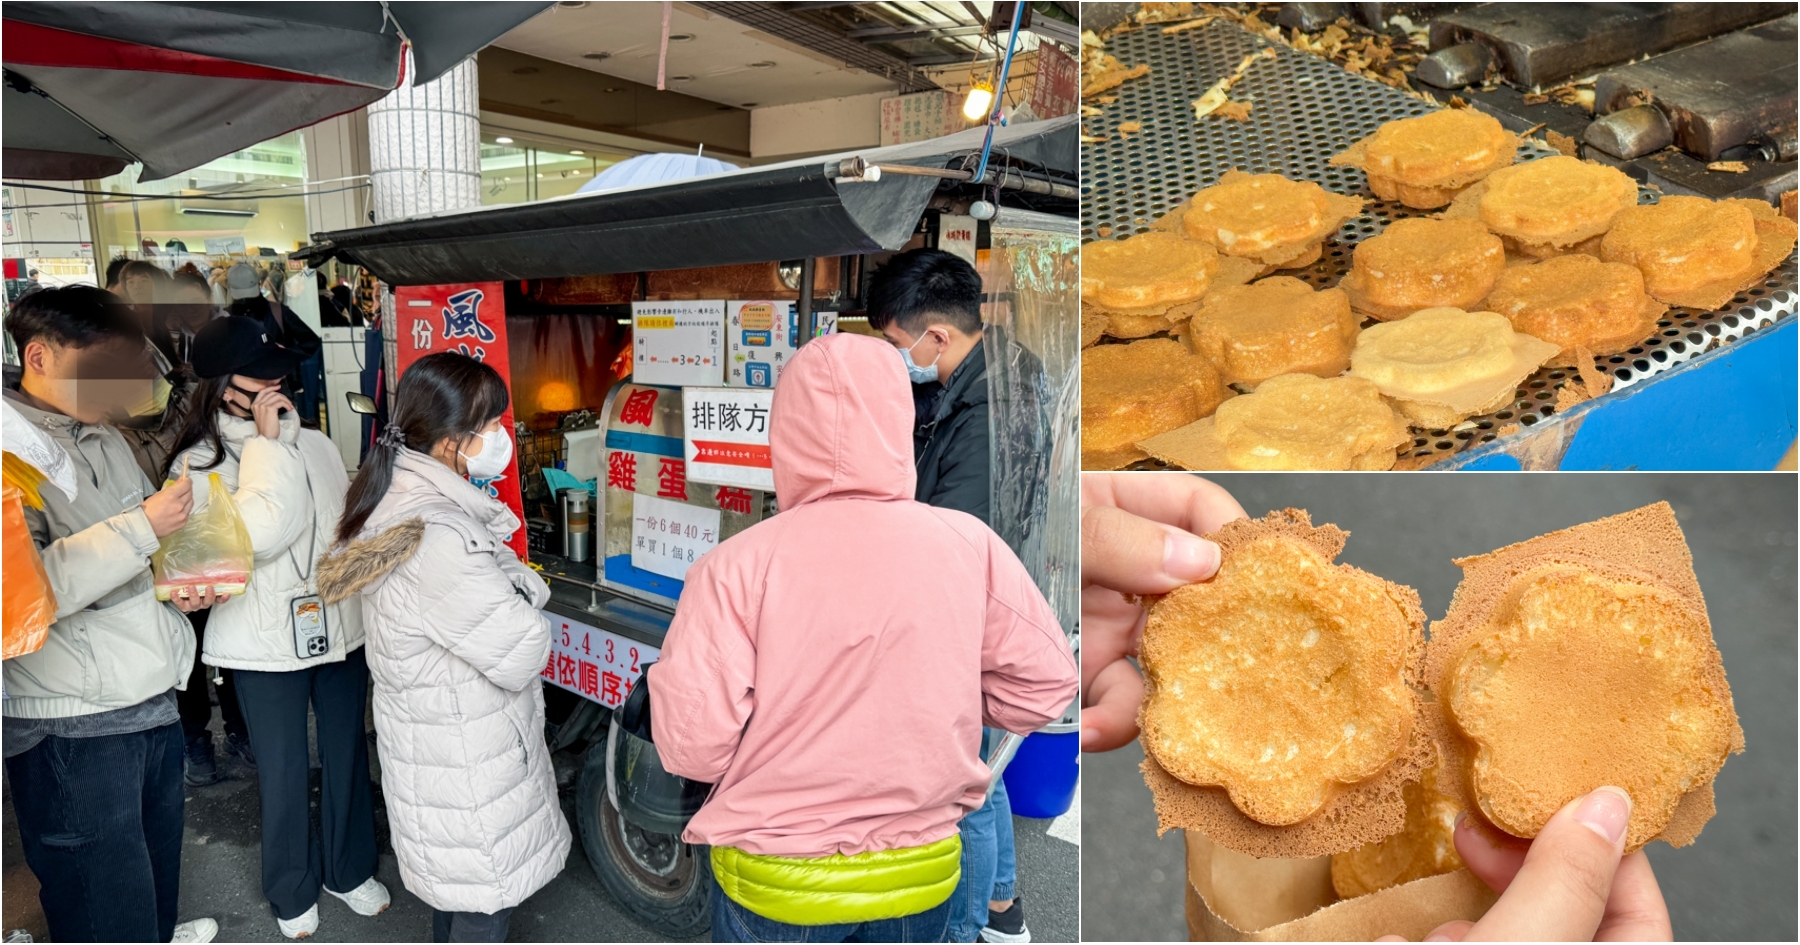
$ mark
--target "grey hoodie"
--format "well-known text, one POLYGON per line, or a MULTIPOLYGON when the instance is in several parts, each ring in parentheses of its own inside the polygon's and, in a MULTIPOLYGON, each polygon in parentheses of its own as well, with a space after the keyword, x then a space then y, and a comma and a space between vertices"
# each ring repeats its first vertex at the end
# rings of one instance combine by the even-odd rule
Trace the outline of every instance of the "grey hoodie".
POLYGON ((4 662, 5 700, 0 709, 6 717, 44 719, 89 715, 129 707, 184 685, 195 656, 195 636, 186 618, 172 605, 155 600, 149 558, 159 543, 141 505, 152 489, 122 436, 110 426, 84 424, 69 417, 37 409, 9 389, 4 392, 13 407, 67 451, 77 474, 78 490, 72 501, 55 489, 43 490, 44 510, 25 509, 28 526, 41 555, 57 601, 56 619, 41 650, 4 662))

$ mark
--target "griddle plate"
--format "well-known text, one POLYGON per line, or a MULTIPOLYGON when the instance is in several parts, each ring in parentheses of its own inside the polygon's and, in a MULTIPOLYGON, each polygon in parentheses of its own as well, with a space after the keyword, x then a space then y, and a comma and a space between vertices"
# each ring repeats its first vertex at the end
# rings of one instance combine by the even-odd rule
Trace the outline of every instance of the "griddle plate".
MULTIPOLYGON (((1283 271, 1320 288, 1334 286, 1348 270, 1355 244, 1381 231, 1390 220, 1429 214, 1373 198, 1361 169, 1328 166, 1328 159, 1388 121, 1427 113, 1432 105, 1221 20, 1206 27, 1166 36, 1157 25, 1114 35, 1106 49, 1127 65, 1149 63, 1151 74, 1120 87, 1118 102, 1082 124, 1105 142, 1082 145, 1082 238, 1091 241, 1105 225, 1114 239, 1148 231, 1151 223, 1233 168, 1313 181, 1332 191, 1366 198, 1365 212, 1327 240, 1321 260, 1305 270, 1283 271), (1273 46, 1276 58, 1256 61, 1230 97, 1254 104, 1249 122, 1212 117, 1196 123, 1190 103, 1235 69, 1244 56, 1273 46), (1142 132, 1124 137, 1117 126, 1130 121, 1142 122, 1142 132)), ((1596 359, 1596 366, 1615 375, 1615 392, 1792 315, 1797 308, 1796 263, 1792 256, 1762 282, 1717 311, 1671 308, 1654 336, 1621 355, 1596 359)), ((1575 376, 1575 370, 1541 369, 1518 388, 1516 401, 1498 412, 1473 418, 1456 430, 1427 431, 1402 458, 1455 453, 1493 440, 1508 425, 1531 426, 1555 412, 1556 391, 1575 376)), ((1520 145, 1519 160, 1532 160, 1557 153, 1531 144, 1520 145)), ((1640 189, 1640 202, 1655 203, 1658 192, 1640 189)))

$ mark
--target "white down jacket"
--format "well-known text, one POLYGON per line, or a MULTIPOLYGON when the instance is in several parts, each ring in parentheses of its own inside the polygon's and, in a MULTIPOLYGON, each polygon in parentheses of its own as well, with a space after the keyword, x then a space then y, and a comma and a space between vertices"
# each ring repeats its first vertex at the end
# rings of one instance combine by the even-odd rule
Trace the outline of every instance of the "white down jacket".
POLYGON ((186 467, 193 481, 195 516, 211 502, 210 474, 217 473, 234 500, 254 550, 254 566, 245 593, 214 607, 205 630, 202 658, 209 665, 264 672, 286 672, 342 660, 364 642, 360 605, 330 605, 325 608, 329 649, 318 657, 302 658, 296 654, 290 606, 295 598, 316 592, 316 560, 333 542, 348 485, 340 452, 323 433, 302 428, 291 411, 275 441, 259 435, 253 420, 221 413, 217 419, 226 454, 218 465, 202 469, 214 458, 210 443, 204 441, 180 454, 170 466, 175 475, 186 467))
POLYGON ((550 597, 545 581, 518 560, 503 540, 522 524, 510 510, 429 456, 401 449, 388 492, 354 540, 320 561, 320 590, 329 602, 361 592, 381 774, 397 859, 405 887, 438 910, 489 913, 519 904, 561 872, 571 845, 571 832, 560 807, 544 730, 544 704, 539 678, 550 651, 550 625, 538 610, 550 597))

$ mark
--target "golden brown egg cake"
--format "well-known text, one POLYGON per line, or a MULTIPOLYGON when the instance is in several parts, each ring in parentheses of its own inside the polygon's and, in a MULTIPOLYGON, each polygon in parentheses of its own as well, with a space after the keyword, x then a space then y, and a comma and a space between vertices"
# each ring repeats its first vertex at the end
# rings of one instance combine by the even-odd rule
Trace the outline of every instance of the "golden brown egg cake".
POLYGON ((1360 243, 1352 255, 1352 270, 1339 282, 1355 310, 1381 320, 1399 319, 1419 310, 1438 307, 1472 308, 1487 296, 1507 262, 1502 242, 1478 221, 1411 218, 1393 221, 1383 232, 1360 243))
POLYGON ((1342 373, 1349 366, 1349 352, 1360 325, 1344 293, 1333 288, 1315 292, 1309 284, 1293 277, 1275 276, 1244 286, 1221 289, 1210 294, 1192 321, 1191 345, 1218 366, 1225 382, 1252 388, 1266 379, 1286 373, 1306 373, 1328 378, 1342 373))
POLYGON ((1397 831, 1405 821, 1403 785, 1418 778, 1433 757, 1418 693, 1424 617, 1417 592, 1335 561, 1348 534, 1330 525, 1315 528, 1306 512, 1287 508, 1258 520, 1234 520, 1209 537, 1222 548, 1220 571, 1208 582, 1182 587, 1149 602, 1141 653, 1147 692, 1140 710, 1146 773, 1163 827, 1196 828, 1218 844, 1256 856, 1307 856, 1347 850, 1397 831))
POLYGON ((1334 889, 1341 898, 1352 898, 1423 878, 1462 869, 1464 865, 1454 846, 1455 825, 1462 808, 1458 801, 1438 791, 1439 769, 1434 767, 1426 771, 1419 781, 1405 785, 1406 818, 1403 830, 1389 837, 1331 857, 1331 876, 1334 889))
POLYGON ((1560 807, 1604 784, 1622 787, 1634 800, 1625 843, 1628 853, 1657 838, 1679 847, 1691 842, 1714 811, 1712 781, 1730 753, 1743 751, 1743 737, 1686 542, 1669 506, 1657 504, 1456 562, 1465 572, 1446 617, 1434 625, 1426 675, 1452 735, 1443 741, 1448 772, 1444 790, 1508 834, 1531 839, 1560 807))
POLYGON ((1093 314, 1105 319, 1105 336, 1128 340, 1144 338, 1163 332, 1171 331, 1186 323, 1199 308, 1200 302, 1190 302, 1168 307, 1158 306, 1142 309, 1110 309, 1103 307, 1093 307, 1089 309, 1093 314))
POLYGON ((1124 240, 1098 240, 1081 246, 1082 297, 1105 309, 1141 309, 1156 306, 1167 307, 1198 300, 1205 294, 1218 267, 1218 252, 1212 245, 1167 233, 1148 232, 1124 240))
POLYGON ((1605 233, 1623 211, 1638 204, 1638 186, 1631 178, 1615 168, 1560 155, 1501 168, 1457 198, 1459 203, 1479 191, 1477 214, 1490 231, 1504 238, 1508 248, 1537 259, 1557 255, 1605 233))
POLYGON ((1568 254, 1531 265, 1509 267, 1501 273, 1482 308, 1509 318, 1515 330, 1561 346, 1561 350, 1546 363, 1559 367, 1577 363, 1577 351, 1584 348, 1594 356, 1614 355, 1650 338, 1668 306, 1648 296, 1640 270, 1624 263, 1607 263, 1587 254, 1568 254))
POLYGON ((1080 346, 1084 349, 1093 345, 1106 334, 1108 326, 1108 317, 1084 305, 1081 310, 1080 321, 1080 346))
POLYGON ((1125 344, 1096 345, 1082 351, 1082 465, 1084 469, 1117 469, 1146 456, 1133 445, 1138 440, 1188 424, 1211 414, 1229 394, 1210 362, 1172 339, 1152 339, 1125 344))
POLYGON ((1276 174, 1247 174, 1235 170, 1227 172, 1217 184, 1202 190, 1183 206, 1180 221, 1186 237, 1216 246, 1221 253, 1235 257, 1248 258, 1276 268, 1298 268, 1318 260, 1323 240, 1349 219, 1361 212, 1363 200, 1327 192, 1317 183, 1294 181, 1276 174))
POLYGON ((1795 247, 1795 223, 1780 215, 1772 205, 1756 200, 1732 199, 1712 201, 1697 197, 1665 196, 1656 204, 1637 206, 1625 211, 1604 238, 1600 253, 1603 260, 1634 265, 1642 272, 1648 294, 1667 304, 1707 310, 1723 307, 1738 292, 1754 284, 1788 257, 1795 247))
POLYGON ((1514 162, 1518 138, 1504 129, 1496 119, 1472 109, 1444 109, 1420 116, 1383 123, 1374 134, 1331 159, 1331 163, 1363 168, 1374 193, 1383 200, 1396 200, 1411 208, 1432 209, 1449 205, 1459 191, 1514 162))
POLYGON ((1254 392, 1222 403, 1212 417, 1136 442, 1144 452, 1169 464, 1192 470, 1342 470, 1381 471, 1393 468, 1399 447, 1411 441, 1404 418, 1395 412, 1373 384, 1360 378, 1343 377, 1324 379, 1308 374, 1287 374, 1263 381, 1254 392))
POLYGON ((1371 326, 1359 335, 1351 359, 1350 376, 1368 379, 1416 426, 1426 429, 1447 429, 1465 418, 1498 410, 1511 399, 1517 386, 1560 350, 1559 346, 1516 331, 1506 318, 1493 312, 1468 312, 1455 308, 1434 308, 1421 311, 1403 319, 1371 326))

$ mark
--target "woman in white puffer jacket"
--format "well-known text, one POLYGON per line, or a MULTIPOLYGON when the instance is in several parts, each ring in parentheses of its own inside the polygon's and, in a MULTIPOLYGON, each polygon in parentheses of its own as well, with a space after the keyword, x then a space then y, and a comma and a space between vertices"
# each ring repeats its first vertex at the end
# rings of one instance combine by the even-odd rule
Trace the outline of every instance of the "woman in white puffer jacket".
POLYGON ((463 476, 486 481, 510 469, 512 440, 500 421, 509 401, 506 386, 495 370, 459 353, 437 353, 417 360, 401 377, 391 421, 352 484, 333 552, 320 562, 320 589, 329 602, 361 596, 374 689, 374 713, 389 822, 404 885, 433 908, 435 941, 504 941, 512 910, 559 874, 572 844, 544 737, 544 702, 539 678, 550 651, 550 625, 539 610, 550 597, 544 580, 522 563, 504 541, 523 525, 509 509, 463 476))
POLYGON ((193 480, 196 518, 212 502, 211 473, 234 499, 255 557, 245 592, 215 607, 204 634, 202 662, 234 671, 235 688, 258 763, 263 888, 282 933, 289 938, 309 937, 318 929, 321 888, 363 915, 376 915, 390 904, 388 890, 374 878, 377 861, 365 723, 368 673, 360 608, 326 606, 317 595, 315 558, 333 541, 348 482, 338 450, 322 432, 304 429, 280 386, 301 356, 271 341, 258 320, 236 316, 212 321, 196 335, 192 367, 202 380, 170 461, 174 476, 186 472, 193 480), (322 782, 319 840, 311 835, 308 708, 315 717, 322 782))

